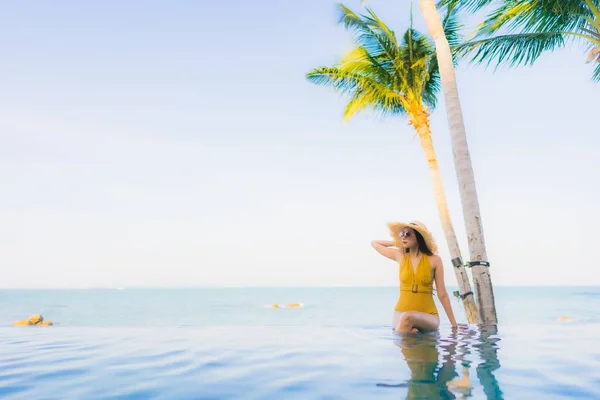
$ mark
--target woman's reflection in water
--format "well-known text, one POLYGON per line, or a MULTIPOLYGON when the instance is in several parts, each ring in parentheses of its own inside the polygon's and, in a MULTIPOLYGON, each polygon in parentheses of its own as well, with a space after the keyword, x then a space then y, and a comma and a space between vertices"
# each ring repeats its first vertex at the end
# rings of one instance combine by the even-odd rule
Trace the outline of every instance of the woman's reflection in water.
POLYGON ((453 378, 458 377, 456 370, 454 359, 456 352, 456 333, 445 339, 441 339, 436 331, 428 334, 414 333, 400 334, 401 338, 393 342, 400 347, 403 356, 406 361, 411 374, 410 379, 405 383, 393 385, 383 383, 376 385, 382 387, 403 387, 408 389, 406 399, 453 399, 457 398, 447 385, 453 378), (439 365, 440 347, 442 351, 442 363, 439 365))
POLYGON ((497 340, 489 337, 497 332, 495 327, 481 327, 483 328, 461 326, 446 337, 441 337, 437 331, 428 334, 412 333, 401 334, 399 340, 393 341, 399 347, 411 373, 411 377, 406 383, 394 384, 378 383, 378 387, 390 387, 407 388, 406 399, 466 399, 472 396, 473 389, 469 372, 471 354, 481 356, 481 361, 476 368, 478 378, 488 399, 503 399, 503 394, 493 373, 500 366, 497 356, 497 340), (443 358, 439 364, 440 353, 443 358), (460 365, 460 371, 457 371, 457 365, 460 365))

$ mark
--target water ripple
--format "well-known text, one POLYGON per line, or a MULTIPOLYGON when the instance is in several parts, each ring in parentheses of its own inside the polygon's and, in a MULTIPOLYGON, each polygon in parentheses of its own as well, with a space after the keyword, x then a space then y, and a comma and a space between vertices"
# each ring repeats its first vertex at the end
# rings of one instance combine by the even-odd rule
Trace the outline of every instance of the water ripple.
POLYGON ((509 326, 500 330, 471 327, 428 335, 396 335, 386 328, 246 327, 240 330, 223 327, 134 329, 130 328, 69 328, 29 331, 0 328, 0 398, 78 399, 127 398, 229 399, 386 398, 394 399, 423 397, 444 399, 459 398, 525 399, 534 398, 600 398, 600 355, 595 334, 600 326, 587 326, 585 330, 565 325, 523 327, 509 326), (469 386, 448 388, 448 382, 469 378, 469 386))

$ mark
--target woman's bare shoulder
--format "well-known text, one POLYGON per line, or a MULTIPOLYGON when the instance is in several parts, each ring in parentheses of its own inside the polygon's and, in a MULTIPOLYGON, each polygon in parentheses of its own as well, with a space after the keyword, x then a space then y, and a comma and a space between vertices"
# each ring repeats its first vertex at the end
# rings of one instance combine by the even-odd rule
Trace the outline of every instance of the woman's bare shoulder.
POLYGON ((443 265, 442 264, 442 260, 440 256, 435 254, 430 256, 429 256, 431 264, 434 267, 443 265))

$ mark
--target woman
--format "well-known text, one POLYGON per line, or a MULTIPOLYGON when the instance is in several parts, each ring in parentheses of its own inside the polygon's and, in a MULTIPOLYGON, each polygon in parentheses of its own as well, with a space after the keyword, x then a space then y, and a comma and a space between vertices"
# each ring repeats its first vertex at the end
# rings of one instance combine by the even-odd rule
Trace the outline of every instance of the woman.
POLYGON ((444 281, 444 273, 441 258, 435 254, 437 250, 437 246, 431 234, 423 224, 417 221, 406 224, 401 222, 388 224, 393 241, 372 241, 371 245, 382 255, 399 263, 400 295, 395 307, 393 327, 397 332, 415 332, 438 329, 440 322, 438 312, 433 297, 433 282, 435 282, 438 298, 444 309, 452 326, 457 326, 444 281))

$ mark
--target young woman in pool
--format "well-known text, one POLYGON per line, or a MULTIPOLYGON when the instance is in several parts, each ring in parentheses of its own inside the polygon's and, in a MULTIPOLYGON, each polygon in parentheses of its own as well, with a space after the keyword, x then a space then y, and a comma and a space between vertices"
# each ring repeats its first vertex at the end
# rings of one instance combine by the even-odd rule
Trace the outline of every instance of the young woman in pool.
POLYGON ((398 332, 413 332, 434 330, 439 327, 440 321, 438 313, 433 297, 433 283, 435 283, 438 298, 444 309, 452 326, 457 326, 444 281, 444 272, 441 258, 435 254, 437 250, 437 246, 431 234, 423 224, 417 221, 407 223, 392 223, 388 224, 393 241, 385 241, 375 240, 370 243, 380 254, 399 263, 400 295, 395 307, 393 322, 393 328, 398 332))

